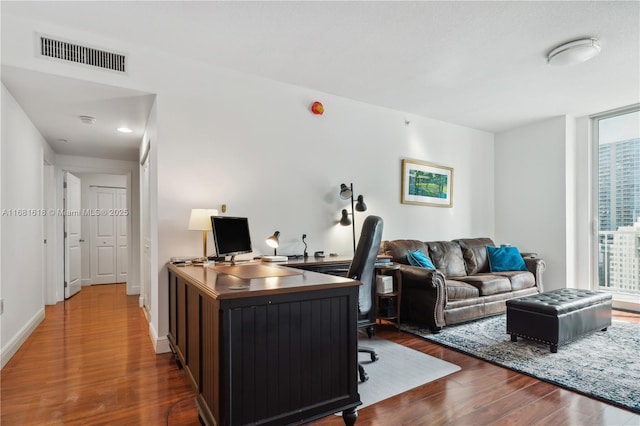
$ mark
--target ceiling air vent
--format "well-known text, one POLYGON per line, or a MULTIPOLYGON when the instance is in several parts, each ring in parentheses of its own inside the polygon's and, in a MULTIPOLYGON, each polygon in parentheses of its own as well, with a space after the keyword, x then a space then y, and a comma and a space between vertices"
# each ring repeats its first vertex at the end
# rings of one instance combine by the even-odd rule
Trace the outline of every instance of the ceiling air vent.
POLYGON ((58 59, 115 71, 125 73, 126 71, 126 55, 115 53, 84 46, 77 44, 54 39, 44 36, 40 36, 40 41, 39 52, 41 56, 58 59))

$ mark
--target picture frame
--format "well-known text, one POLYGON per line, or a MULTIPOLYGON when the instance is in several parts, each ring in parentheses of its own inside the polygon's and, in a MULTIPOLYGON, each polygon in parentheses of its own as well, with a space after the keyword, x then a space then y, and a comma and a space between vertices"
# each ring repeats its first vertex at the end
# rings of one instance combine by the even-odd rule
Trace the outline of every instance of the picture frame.
POLYGON ((401 203, 406 204, 423 205, 449 208, 453 207, 453 182, 454 168, 422 161, 407 159, 402 159, 402 172, 401 203))

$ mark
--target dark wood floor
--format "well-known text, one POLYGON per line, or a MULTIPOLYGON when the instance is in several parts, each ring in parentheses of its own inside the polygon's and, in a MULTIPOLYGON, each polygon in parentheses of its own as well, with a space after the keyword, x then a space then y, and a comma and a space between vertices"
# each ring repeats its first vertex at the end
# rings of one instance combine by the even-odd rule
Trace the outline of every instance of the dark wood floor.
MULTIPOLYGON (((145 319, 139 307, 137 296, 126 296, 124 284, 86 287, 69 301, 46 307, 46 319, 0 373, 1 425, 198 425, 194 394, 189 387, 182 371, 178 370, 171 354, 154 354, 145 319)), ((639 415, 476 359, 384 326, 377 331, 377 335, 461 366, 461 371, 360 410, 357 424, 362 425, 616 425, 640 425, 639 415)), ((343 422, 339 416, 329 416, 314 423, 318 425, 339 425, 343 422)), ((615 311, 615 317, 640 322, 640 316, 615 311)))

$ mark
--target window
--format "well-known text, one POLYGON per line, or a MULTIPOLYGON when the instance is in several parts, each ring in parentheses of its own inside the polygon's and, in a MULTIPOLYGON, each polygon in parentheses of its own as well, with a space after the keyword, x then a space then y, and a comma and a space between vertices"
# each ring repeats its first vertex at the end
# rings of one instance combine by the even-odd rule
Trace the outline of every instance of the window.
POLYGON ((595 187, 597 204, 598 228, 598 289, 624 294, 640 294, 640 104, 635 106, 599 115, 594 118, 594 152, 597 156, 597 173, 598 181, 595 187))

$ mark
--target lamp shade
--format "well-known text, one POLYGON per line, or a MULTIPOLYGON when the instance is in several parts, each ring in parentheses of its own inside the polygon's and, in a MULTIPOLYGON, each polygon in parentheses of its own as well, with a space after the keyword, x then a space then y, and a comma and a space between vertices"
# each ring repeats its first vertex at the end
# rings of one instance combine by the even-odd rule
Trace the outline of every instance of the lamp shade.
POLYGON ((352 224, 352 222, 350 218, 349 219, 349 214, 347 210, 345 209, 343 209, 341 214, 341 218, 339 222, 340 225, 344 226, 348 226, 352 224))
POLYGON ((192 209, 188 227, 189 231, 190 230, 212 231, 211 216, 217 216, 219 212, 215 209, 192 209))
POLYGON ((266 242, 269 246, 273 248, 277 248, 279 245, 279 237, 280 233, 279 231, 275 231, 273 235, 267 238, 266 242))
POLYGON ((346 200, 352 197, 352 191, 351 187, 343 183, 340 188, 340 198, 346 200))
POLYGON ((355 210, 361 212, 363 212, 367 210, 367 207, 364 201, 363 195, 359 195, 357 198, 357 202, 355 206, 355 210))

